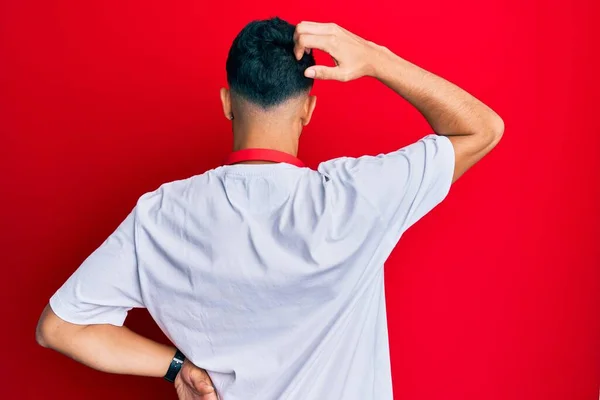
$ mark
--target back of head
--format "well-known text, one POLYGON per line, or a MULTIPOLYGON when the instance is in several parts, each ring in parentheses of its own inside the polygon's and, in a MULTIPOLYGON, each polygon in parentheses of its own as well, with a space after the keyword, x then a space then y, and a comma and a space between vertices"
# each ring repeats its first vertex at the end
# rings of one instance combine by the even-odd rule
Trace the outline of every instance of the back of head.
POLYGON ((312 86, 313 80, 304 76, 304 70, 316 63, 312 54, 305 54, 301 60, 297 60, 293 51, 295 26, 278 18, 255 21, 250 23, 237 35, 230 49, 226 64, 227 78, 233 96, 238 96, 255 105, 268 109, 278 105, 302 93, 308 93, 312 86))

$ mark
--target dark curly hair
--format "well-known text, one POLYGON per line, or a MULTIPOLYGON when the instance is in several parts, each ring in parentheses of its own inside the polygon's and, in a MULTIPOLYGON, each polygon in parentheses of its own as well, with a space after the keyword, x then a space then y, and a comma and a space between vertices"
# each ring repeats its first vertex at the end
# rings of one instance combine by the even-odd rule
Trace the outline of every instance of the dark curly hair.
POLYGON ((254 21, 245 26, 234 40, 230 49, 226 63, 227 79, 232 93, 239 96, 252 103, 267 109, 283 102, 303 92, 308 92, 312 86, 314 80, 304 77, 305 69, 316 64, 312 54, 304 54, 300 62, 295 58, 293 37, 295 26, 277 17, 271 19, 254 21))

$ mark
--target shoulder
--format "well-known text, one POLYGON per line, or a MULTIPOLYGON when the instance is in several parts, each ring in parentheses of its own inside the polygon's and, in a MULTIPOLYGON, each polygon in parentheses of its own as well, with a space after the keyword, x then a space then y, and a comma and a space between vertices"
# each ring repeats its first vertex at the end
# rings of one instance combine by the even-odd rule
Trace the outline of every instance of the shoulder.
POLYGON ((365 155, 354 157, 341 157, 330 159, 319 164, 318 169, 319 172, 330 179, 334 178, 343 179, 351 179, 357 174, 363 175, 377 179, 379 173, 383 170, 392 168, 399 172, 403 169, 409 169, 411 163, 426 162, 436 158, 452 158, 453 154, 453 149, 452 144, 447 137, 434 134, 430 134, 423 137, 419 140, 401 148, 388 152, 371 155, 365 155))
POLYGON ((143 209, 148 210, 154 208, 164 208, 165 202, 177 204, 181 205, 194 200, 198 196, 206 193, 212 171, 211 170, 204 173, 176 180, 165 182, 152 190, 143 193, 138 199, 136 205, 138 209, 143 209))

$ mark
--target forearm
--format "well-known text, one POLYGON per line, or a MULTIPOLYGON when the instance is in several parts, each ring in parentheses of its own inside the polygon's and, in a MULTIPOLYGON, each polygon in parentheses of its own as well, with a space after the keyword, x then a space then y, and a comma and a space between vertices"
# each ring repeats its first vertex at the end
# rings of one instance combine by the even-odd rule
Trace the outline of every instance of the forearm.
POLYGON ((424 116, 435 132, 441 135, 467 135, 493 133, 494 130, 503 130, 502 121, 493 110, 464 90, 442 78, 415 65, 401 58, 385 48, 376 46, 372 75, 401 96, 415 107, 424 116))
POLYGON ((175 348, 155 342, 136 333, 125 327, 119 327, 111 325, 99 325, 79 326, 67 323, 59 319, 51 310, 47 310, 38 329, 38 342, 43 345, 70 357, 77 361, 94 369, 110 373, 157 377, 164 376, 175 353, 175 348))

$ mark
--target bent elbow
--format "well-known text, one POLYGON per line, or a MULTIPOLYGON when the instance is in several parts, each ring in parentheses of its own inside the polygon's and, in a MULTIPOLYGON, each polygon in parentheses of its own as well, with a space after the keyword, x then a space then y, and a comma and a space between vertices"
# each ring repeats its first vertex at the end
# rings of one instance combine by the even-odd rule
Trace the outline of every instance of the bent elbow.
POLYGON ((485 136, 488 142, 488 146, 495 147, 499 142, 503 136, 505 127, 503 119, 495 113, 494 113, 486 125, 485 130, 485 136))
POLYGON ((492 133, 495 138, 496 138, 498 142, 502 137, 504 133, 505 127, 504 121, 503 120, 500 116, 496 115, 492 127, 492 133))
POLYGON ((37 344, 45 348, 49 348, 48 334, 45 322, 43 316, 39 321, 36 328, 35 336, 37 344))
POLYGON ((56 336, 57 329, 61 323, 48 304, 44 309, 41 315, 37 324, 35 333, 36 341, 40 346, 47 348, 53 348, 53 344, 55 341, 54 337, 56 336))

